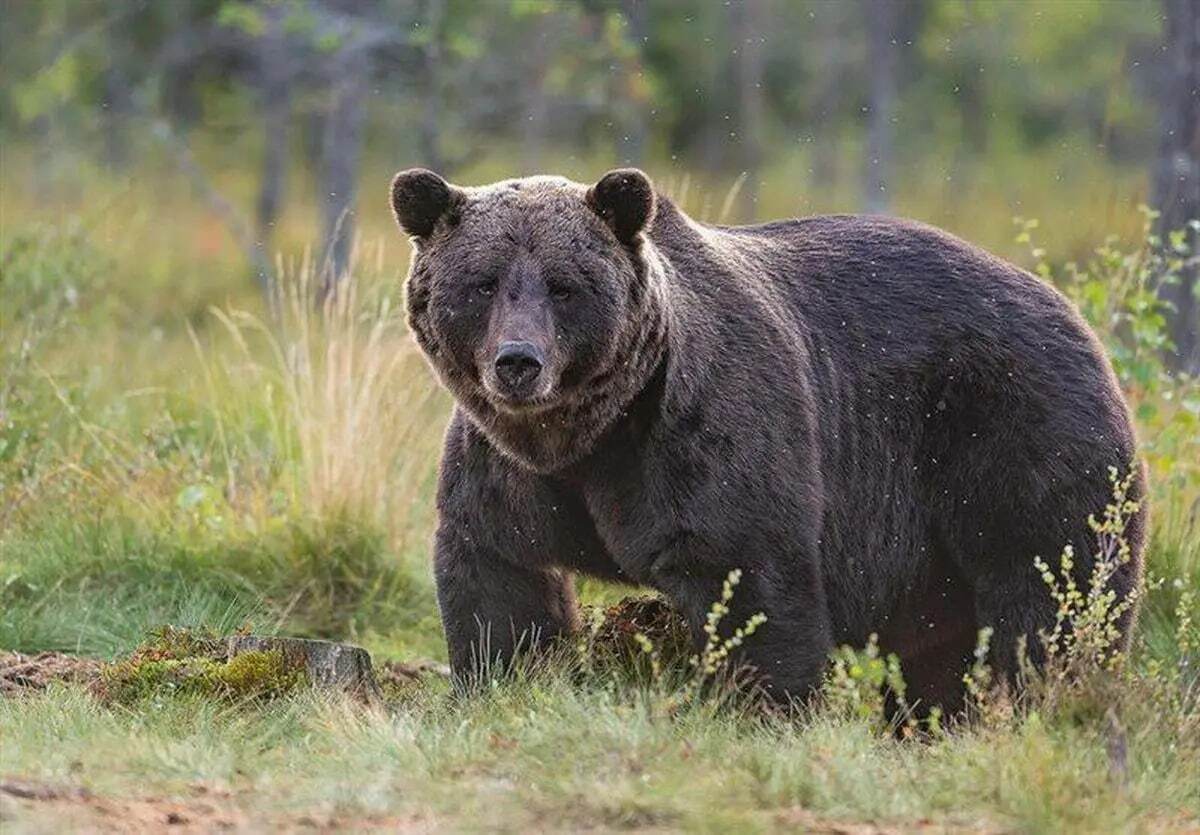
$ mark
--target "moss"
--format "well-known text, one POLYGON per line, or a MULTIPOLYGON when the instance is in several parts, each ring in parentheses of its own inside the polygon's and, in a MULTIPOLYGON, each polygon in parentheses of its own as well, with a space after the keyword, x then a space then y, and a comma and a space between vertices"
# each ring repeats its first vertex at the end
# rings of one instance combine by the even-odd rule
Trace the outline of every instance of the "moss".
POLYGON ((198 633, 173 627, 164 627, 151 634, 150 639, 127 658, 104 666, 98 692, 107 701, 125 704, 172 695, 196 695, 233 701, 277 699, 308 683, 303 665, 288 660, 280 650, 252 651, 228 657, 221 641, 209 633, 198 633))
POLYGON ((266 698, 277 697, 293 691, 307 682, 304 667, 289 662, 279 650, 245 652, 222 663, 216 663, 209 669, 208 678, 214 692, 233 698, 266 698))
POLYGON ((126 659, 107 666, 103 669, 101 677, 101 693, 107 700, 125 704, 165 695, 200 693, 207 692, 207 671, 214 662, 205 658, 179 659, 156 659, 143 657, 126 659))

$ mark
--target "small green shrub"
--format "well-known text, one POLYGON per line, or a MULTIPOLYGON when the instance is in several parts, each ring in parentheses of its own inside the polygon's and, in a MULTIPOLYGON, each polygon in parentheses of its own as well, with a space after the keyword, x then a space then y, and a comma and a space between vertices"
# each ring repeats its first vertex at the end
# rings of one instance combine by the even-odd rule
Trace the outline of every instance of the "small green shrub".
MULTIPOLYGON (((878 636, 872 632, 865 647, 861 649, 845 646, 837 647, 831 655, 831 662, 822 691, 822 707, 833 715, 865 723, 875 732, 884 732, 900 726, 910 733, 920 729, 920 723, 913 715, 905 699, 906 689, 899 658, 894 653, 882 654, 878 644, 878 636)), ((933 730, 940 730, 941 711, 935 706, 928 718, 927 727, 933 730)))
POLYGON ((1109 469, 1113 500, 1105 509, 1101 520, 1090 516, 1088 524, 1097 537, 1097 549, 1086 589, 1081 590, 1076 583, 1075 555, 1071 546, 1064 547, 1060 557, 1059 576, 1054 575, 1047 562, 1035 556, 1034 563, 1057 606, 1054 628, 1040 637, 1051 661, 1060 660, 1071 672, 1078 672, 1081 666, 1098 665, 1111 671, 1124 661, 1124 654, 1118 650, 1122 637, 1119 626, 1128 613, 1138 605, 1144 591, 1140 586, 1118 601, 1112 581, 1117 572, 1131 561, 1131 548, 1125 533, 1131 518, 1140 512, 1139 504, 1128 497, 1135 473, 1121 477, 1115 467, 1109 469))
POLYGON ((727 667, 731 653, 743 644, 767 620, 767 616, 761 612, 751 615, 743 625, 735 628, 728 638, 721 638, 719 631, 720 624, 730 612, 729 604, 732 600, 736 586, 740 583, 742 573, 740 569, 733 569, 723 582, 720 600, 714 602, 706 616, 706 621, 703 630, 706 636, 706 644, 690 663, 698 670, 700 680, 714 676, 727 667))

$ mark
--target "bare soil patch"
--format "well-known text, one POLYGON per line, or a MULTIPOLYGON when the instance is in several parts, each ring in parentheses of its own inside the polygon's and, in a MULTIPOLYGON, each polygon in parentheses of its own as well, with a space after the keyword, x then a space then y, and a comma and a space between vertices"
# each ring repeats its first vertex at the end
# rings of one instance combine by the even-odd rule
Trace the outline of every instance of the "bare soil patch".
POLYGON ((199 797, 182 799, 154 798, 115 798, 98 796, 81 787, 0 778, 0 830, 14 825, 17 831, 56 832, 145 833, 272 832, 295 833, 358 831, 378 831, 416 833, 437 831, 436 823, 422 815, 350 815, 317 811, 272 815, 255 813, 251 798, 241 802, 228 792, 209 792, 198 786, 199 797))
POLYGON ((54 682, 74 683, 94 686, 100 679, 101 662, 57 652, 44 652, 33 655, 0 650, 0 695, 13 696, 32 691, 41 691, 54 682))

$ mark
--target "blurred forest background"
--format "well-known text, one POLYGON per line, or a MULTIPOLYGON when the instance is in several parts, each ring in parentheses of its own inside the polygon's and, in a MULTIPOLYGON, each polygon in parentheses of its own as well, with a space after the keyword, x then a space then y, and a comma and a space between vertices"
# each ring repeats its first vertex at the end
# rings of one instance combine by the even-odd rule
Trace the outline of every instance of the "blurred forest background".
MULTIPOLYGON (((1104 340, 1140 423, 1143 446, 1162 496, 1164 543, 1188 541, 1200 504, 1200 402, 1194 377, 1197 359, 1196 250, 1200 194, 1200 0, 985 2, 981 0, 859 0, 855 2, 616 0, 0 0, 0 578, 0 646, 123 648, 146 626, 181 617, 168 542, 206 585, 227 570, 203 570, 202 552, 223 566, 244 547, 233 573, 252 587, 223 586, 213 599, 242 612, 266 606, 282 629, 337 636, 372 627, 441 653, 426 564, 432 481, 448 400, 431 380, 396 314, 408 250, 387 209, 386 188, 396 169, 424 164, 465 185, 545 171, 589 182, 616 165, 640 165, 696 218, 739 223, 821 211, 893 212, 940 225, 1031 268, 1068 293, 1104 340), (98 575, 145 609, 103 635, 59 612, 87 606, 98 575), (317 311, 307 300, 352 275, 334 310, 317 311), (403 592, 377 590, 399 570, 403 592), (131 582, 130 565, 162 580, 131 582), (423 617, 429 629, 394 630, 423 617)), ((1191 573, 1193 549, 1163 545, 1162 563, 1191 573)))
MULTIPOLYGON (((4 82, 0 103, 5 221, 78 209, 110 238, 123 236, 121 222, 146 209, 195 218, 192 236, 158 238, 181 262, 163 277, 187 297, 243 292, 229 278, 197 294, 195 270, 240 258, 261 281, 271 277, 275 254, 314 246, 338 274, 344 269, 356 233, 386 234, 384 186, 394 169, 420 164, 467 184, 542 171, 587 180, 616 165, 640 165, 705 219, 738 222, 822 211, 887 211, 935 223, 1012 256, 1014 215, 1040 218, 1052 258, 1083 258, 1106 234, 1131 235, 1140 229, 1139 203, 1159 208, 1161 229, 1179 228, 1200 213, 1197 3, 1193 0, 1012 0, 861 0, 857 2, 625 0, 4 0, 0 37, 4 82)), ((1198 365, 1194 271, 1171 289, 1180 365, 1198 365)))
MULTIPOLYGON (((234 806, 251 821, 266 815, 409 814, 394 828, 475 829, 480 819, 510 831, 611 828, 753 831, 870 828, 1072 832, 1189 830, 1200 817, 1200 362, 1196 308, 1200 245, 1200 0, 712 0, 0 0, 0 776, 0 820, 7 821, 6 779, 41 781, 24 795, 107 798, 155 796, 234 806), (824 710, 804 722, 748 723, 648 668, 637 685, 586 647, 532 687, 523 677, 471 706, 451 700, 440 677, 401 690, 379 717, 291 697, 251 711, 147 684, 146 699, 113 710, 81 686, 40 690, 26 655, 47 651, 101 659, 160 658, 136 648, 162 624, 352 641, 383 662, 446 658, 429 563, 437 463, 450 404, 406 331, 399 295, 409 252, 388 211, 387 187, 396 169, 424 164, 465 185, 546 171, 586 182, 627 163, 639 166, 698 220, 737 223, 819 212, 889 212, 940 225, 1035 272, 1075 302, 1104 345, 1134 415, 1151 485, 1147 585, 1129 662, 1118 678, 1066 675, 1025 710, 927 744, 899 745, 884 731, 881 680, 868 676, 840 697, 831 677, 824 710)), ((590 623, 630 590, 580 581, 590 623)), ((1107 613, 1104 589, 1089 589, 1085 612, 1068 613, 1075 635, 1107 613)), ((48 817, 39 831, 63 831, 55 802, 35 801, 48 817)), ((886 646, 852 669, 884 671, 886 646)))

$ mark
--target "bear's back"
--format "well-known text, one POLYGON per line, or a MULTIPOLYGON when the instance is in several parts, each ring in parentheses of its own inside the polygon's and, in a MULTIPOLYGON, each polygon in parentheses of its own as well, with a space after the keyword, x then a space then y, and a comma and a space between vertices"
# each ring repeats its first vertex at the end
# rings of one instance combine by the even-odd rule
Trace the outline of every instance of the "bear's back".
POLYGON ((839 369, 859 369, 870 376, 936 363, 952 373, 954 363, 999 364, 1062 378, 1065 385, 1084 368, 1089 370, 1084 388, 1108 390, 1113 380, 1099 343, 1071 303, 1055 289, 1028 272, 942 230, 918 222, 881 216, 829 215, 780 220, 752 226, 714 226, 693 222, 668 203, 652 231, 652 241, 674 267, 673 280, 691 316, 760 317, 763 307, 794 325, 797 336, 817 350, 835 354, 839 369))

